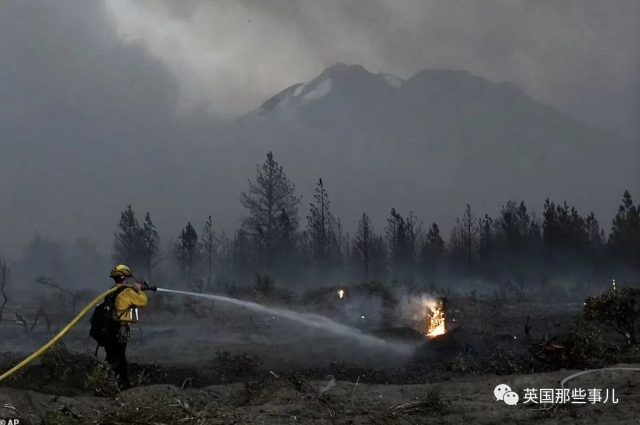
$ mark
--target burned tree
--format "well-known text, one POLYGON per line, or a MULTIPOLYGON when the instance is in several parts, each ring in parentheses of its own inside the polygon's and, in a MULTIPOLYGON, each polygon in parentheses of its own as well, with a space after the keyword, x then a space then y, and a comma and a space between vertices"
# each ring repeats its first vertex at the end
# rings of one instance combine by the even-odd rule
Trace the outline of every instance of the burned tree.
POLYGON ((32 333, 41 319, 45 321, 46 330, 50 331, 53 324, 43 307, 45 303, 43 299, 39 308, 31 323, 17 310, 15 313, 16 322, 22 326, 25 332, 32 333))
POLYGON ((82 295, 82 291, 77 291, 71 290, 65 287, 50 277, 46 276, 38 276, 35 280, 36 283, 43 286, 48 289, 55 291, 63 297, 68 297, 69 302, 70 306, 70 312, 73 313, 76 311, 76 307, 82 295))
POLYGON ((368 215, 364 212, 359 221, 356 236, 353 242, 353 257, 361 266, 362 277, 365 281, 370 278, 371 270, 371 263, 375 239, 375 234, 368 215))
POLYGON ((479 219, 478 226, 479 235, 478 236, 478 250, 480 265, 484 272, 490 275, 493 271, 493 261, 497 248, 495 225, 494 221, 487 213, 483 218, 479 219))
POLYGON ((189 286, 194 288, 200 292, 203 290, 201 282, 195 282, 194 280, 197 276, 197 272, 201 257, 200 245, 199 245, 197 232, 189 221, 179 235, 175 250, 176 257, 179 263, 182 274, 186 279, 189 286))
POLYGON ((213 272, 214 260, 217 252, 218 240, 213 229, 212 217, 209 215, 207 220, 205 223, 202 235, 202 253, 206 267, 207 276, 206 281, 206 287, 211 289, 213 278, 213 272))
POLYGON ((298 257, 296 249, 298 243, 297 224, 295 220, 291 220, 286 210, 282 209, 278 216, 278 230, 276 234, 275 251, 273 262, 278 266, 280 270, 293 270, 292 264, 298 257))
POLYGON ((154 224, 151 220, 149 212, 146 213, 141 232, 141 258, 145 268, 147 280, 152 278, 152 270, 159 255, 159 234, 154 224))
POLYGON ((588 248, 591 254, 597 257, 601 252, 604 245, 604 232, 601 228, 598 221, 592 211, 585 219, 585 225, 587 234, 588 244, 588 248))
POLYGON ((449 244, 452 257, 459 262, 464 264, 467 272, 471 272, 474 262, 478 239, 478 232, 477 221, 475 217, 472 213, 470 205, 467 203, 462 219, 456 218, 454 226, 452 230, 449 244))
POLYGON ((119 231, 114 235, 113 258, 115 262, 126 264, 136 268, 144 262, 142 258, 143 236, 142 229, 137 219, 134 211, 131 205, 128 205, 126 209, 121 212, 121 216, 118 227, 119 231))
POLYGON ((424 239, 420 253, 421 263, 423 270, 427 276, 434 274, 438 269, 442 262, 445 254, 445 244, 440 234, 439 226, 434 222, 429 229, 424 239))
POLYGON ((0 297, 2 297, 2 301, 0 305, 0 324, 3 319, 4 310, 9 301, 9 297, 8 290, 10 285, 9 278, 9 270, 6 261, 0 257, 0 297))
POLYGON ((640 264, 640 208, 634 204, 630 193, 626 190, 623 195, 622 202, 614 219, 608 242, 609 249, 616 257, 622 259, 628 263, 636 265, 640 264))
POLYGON ((335 220, 336 233, 335 240, 335 265, 340 268, 345 267, 348 263, 349 236, 348 233, 344 234, 343 229, 342 222, 338 216, 335 220))
POLYGON ((476 219, 471 212, 471 208, 469 204, 467 204, 466 207, 462 222, 463 230, 462 234, 466 260, 467 270, 470 270, 472 265, 473 255, 476 243, 478 231, 476 227, 476 219))
POLYGON ((398 278, 398 273, 409 271, 415 264, 417 234, 415 217, 411 212, 406 219, 393 208, 390 213, 390 216, 387 220, 386 234, 389 251, 389 257, 391 269, 398 278))
POLYGON ((256 235, 253 235, 241 228, 236 231, 234 236, 227 249, 230 254, 229 257, 235 277, 242 276, 246 276, 252 269, 256 262, 255 241, 256 235))
POLYGON ((511 256, 523 253, 527 250, 529 243, 529 239, 531 220, 523 201, 518 205, 513 201, 509 200, 502 208, 500 214, 495 223, 496 231, 496 237, 502 246, 502 254, 511 256))
POLYGON ((543 226, 544 242, 547 248, 552 251, 559 252, 578 253, 583 252, 588 244, 589 237, 584 219, 578 212, 576 208, 568 205, 566 201, 557 205, 547 200, 544 206, 544 217, 543 226))
POLYGON ((373 238, 372 242, 371 251, 371 258, 370 262, 371 266, 371 277, 377 279, 381 279, 386 277, 387 269, 387 248, 385 244, 384 237, 380 235, 378 235, 373 238))
POLYGON ((226 235, 224 231, 220 231, 218 238, 218 246, 214 262, 215 260, 216 269, 214 282, 219 289, 222 289, 228 287, 233 279, 234 275, 234 246, 233 241, 226 235))
POLYGON ((274 267, 275 247, 278 240, 282 240, 282 231, 291 232, 297 228, 297 210, 300 199, 295 196, 295 187, 286 176, 282 166, 274 158, 270 151, 264 164, 256 166, 256 180, 249 182, 249 189, 241 194, 241 203, 247 209, 249 214, 243 221, 243 230, 247 233, 253 235, 257 244, 258 256, 260 264, 268 269, 274 267), (282 228, 283 212, 286 217, 287 226, 282 228))
POLYGON ((331 212, 328 194, 324 186, 322 179, 319 179, 314 192, 314 201, 310 205, 310 212, 307 218, 307 228, 304 234, 308 252, 311 262, 321 269, 325 269, 337 263, 340 257, 338 241, 337 221, 331 212))

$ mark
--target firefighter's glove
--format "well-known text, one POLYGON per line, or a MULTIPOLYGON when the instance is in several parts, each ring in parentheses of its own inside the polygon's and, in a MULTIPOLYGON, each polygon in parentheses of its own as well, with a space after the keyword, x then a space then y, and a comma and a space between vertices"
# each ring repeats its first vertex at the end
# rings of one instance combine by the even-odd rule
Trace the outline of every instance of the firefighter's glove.
POLYGON ((141 282, 140 283, 143 291, 151 291, 156 292, 157 290, 157 286, 151 286, 146 280, 141 282))

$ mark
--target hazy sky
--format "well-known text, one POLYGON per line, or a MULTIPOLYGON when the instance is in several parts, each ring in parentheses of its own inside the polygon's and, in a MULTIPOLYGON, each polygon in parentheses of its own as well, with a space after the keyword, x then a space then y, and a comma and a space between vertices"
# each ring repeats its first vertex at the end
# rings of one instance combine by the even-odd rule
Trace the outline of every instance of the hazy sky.
MULTIPOLYGON (((235 192, 229 205, 204 199, 199 206, 181 204, 179 198, 185 178, 201 179, 189 165, 194 155, 188 144, 213 143, 210 127, 216 116, 233 117, 257 107, 270 96, 292 84, 310 79, 335 62, 358 63, 373 71, 390 72, 405 78, 424 68, 461 68, 494 81, 510 80, 531 95, 598 126, 604 126, 629 135, 638 135, 640 68, 640 2, 636 0, 599 1, 591 0, 479 0, 475 1, 375 0, 235 0, 201 1, 58 0, 54 1, 8 0, 0 3, 0 211, 0 254, 17 251, 36 231, 56 238, 89 235, 108 246, 120 211, 131 201, 141 211, 158 212, 159 228, 172 231, 199 211, 227 217, 231 227, 237 224, 239 204, 235 192), (204 103, 211 108, 176 120, 176 110, 184 112, 204 103)), ((244 181, 252 172, 251 167, 237 171, 244 181)))
POLYGON ((606 127, 628 135, 638 135, 640 107, 640 0, 489 0, 485 1, 415 0, 224 0, 146 1, 106 0, 107 9, 113 16, 118 33, 125 39, 141 41, 152 52, 166 61, 180 83, 182 106, 207 101, 214 111, 228 116, 252 109, 275 92, 296 82, 308 80, 335 62, 359 63, 371 70, 394 73, 405 78, 425 68, 461 68, 495 81, 510 80, 539 100, 549 103, 594 125, 606 127))

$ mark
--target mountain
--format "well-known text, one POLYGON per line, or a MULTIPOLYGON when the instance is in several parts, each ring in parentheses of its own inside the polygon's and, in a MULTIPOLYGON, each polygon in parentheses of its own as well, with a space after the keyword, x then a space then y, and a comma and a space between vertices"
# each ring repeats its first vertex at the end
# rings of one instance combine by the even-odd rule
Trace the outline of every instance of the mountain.
MULTIPOLYGON (((389 74, 375 74, 358 65, 335 64, 310 82, 293 85, 264 102, 259 108, 228 125, 216 145, 229 152, 226 163, 235 169, 249 170, 250 165, 261 161, 265 152, 272 150, 304 194, 309 194, 316 179, 322 177, 337 211, 351 225, 363 210, 369 211, 381 229, 391 206, 406 213, 411 210, 428 222, 435 220, 447 227, 469 202, 478 214, 495 211, 508 199, 523 200, 539 211, 545 198, 568 201, 586 212, 593 210, 607 225, 625 188, 637 194, 640 183, 637 146, 616 136, 590 127, 532 98, 510 83, 494 83, 465 71, 443 70, 422 71, 405 80, 389 74)), ((232 181, 228 184, 241 188, 247 183, 232 181)))
MULTIPOLYGON (((168 73, 155 85, 140 84, 148 74, 143 66, 107 75, 133 77, 116 92, 100 79, 67 78, 69 90, 48 91, 42 96, 18 96, 40 79, 24 74, 10 74, 20 91, 0 108, 0 191, 4 214, 0 224, 0 255, 15 254, 35 232, 69 241, 85 234, 98 241, 104 253, 108 252, 121 210, 131 203, 141 216, 149 210, 168 247, 188 220, 198 228, 211 213, 217 226, 229 231, 237 227, 244 212, 238 198, 267 152, 272 150, 303 197, 299 215, 303 223, 317 178, 323 178, 335 213, 351 232, 363 210, 368 212, 380 233, 392 206, 404 214, 414 211, 427 225, 436 220, 446 231, 469 202, 475 215, 494 214, 507 199, 522 200, 539 212, 546 197, 559 201, 566 200, 586 213, 592 209, 607 229, 625 188, 640 198, 639 146, 588 126, 533 99, 510 83, 494 83, 464 71, 444 70, 422 71, 405 80, 389 74, 370 72, 361 66, 336 64, 306 83, 292 85, 244 116, 228 122, 217 122, 203 112, 178 119, 174 116, 175 98, 168 73), (136 90, 142 91, 132 102, 127 95, 136 90), (98 99, 104 100, 104 107, 91 107, 98 99)), ((64 80, 66 67, 55 72, 64 80)))

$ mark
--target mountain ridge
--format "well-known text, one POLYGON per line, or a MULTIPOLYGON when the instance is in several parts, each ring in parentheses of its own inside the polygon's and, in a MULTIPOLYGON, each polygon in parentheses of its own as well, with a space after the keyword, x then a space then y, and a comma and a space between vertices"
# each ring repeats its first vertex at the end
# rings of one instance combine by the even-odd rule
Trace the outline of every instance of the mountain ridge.
POLYGON ((404 80, 384 72, 374 73, 359 65, 335 64, 306 82, 294 84, 270 98, 259 107, 232 124, 225 140, 228 146, 242 146, 242 161, 230 159, 238 168, 261 162, 263 154, 272 150, 304 193, 311 193, 313 183, 322 176, 340 216, 354 217, 366 210, 381 224, 391 206, 403 211, 420 211, 427 221, 451 222, 451 211, 461 211, 467 202, 484 212, 501 206, 507 199, 525 200, 538 210, 546 198, 570 201, 583 210, 594 210, 599 217, 610 217, 623 191, 638 186, 638 172, 633 167, 635 153, 631 144, 614 135, 591 127, 549 105, 538 101, 510 82, 495 83, 463 70, 422 70, 404 80), (317 94, 309 101, 308 94, 317 94))
POLYGON ((559 118, 573 121, 573 125, 580 125, 593 131, 609 135, 606 137, 621 137, 604 130, 593 127, 558 109, 535 99, 510 81, 493 82, 464 70, 444 69, 420 70, 405 80, 390 73, 372 73, 361 65, 347 65, 343 63, 337 63, 324 70, 314 78, 307 82, 293 84, 264 101, 258 108, 244 115, 239 119, 254 114, 263 114, 271 112, 284 105, 297 107, 306 106, 311 102, 302 103, 298 101, 316 87, 319 83, 328 79, 332 82, 331 89, 342 95, 352 95, 356 92, 362 92, 374 85, 385 90, 384 95, 391 95, 392 99, 404 96, 405 107, 420 108, 420 103, 429 100, 436 102, 442 101, 441 96, 464 95, 471 91, 483 101, 488 102, 504 99, 517 102, 527 102, 544 112, 554 114, 559 118), (358 86, 345 94, 344 88, 356 80, 358 86), (364 85, 362 78, 368 80, 364 85))
MULTIPOLYGON (((131 202, 137 210, 149 211, 163 234, 175 235, 188 219, 196 222, 212 213, 220 227, 228 231, 237 227, 245 212, 238 199, 267 153, 271 150, 303 197, 299 217, 305 217, 315 182, 322 177, 335 215, 341 218, 345 228, 353 230, 362 212, 368 212, 378 231, 382 231, 390 209, 415 213, 426 223, 437 222, 445 232, 469 202, 476 215, 493 214, 509 199, 522 200, 540 213, 545 198, 568 202, 584 212, 593 211, 603 224, 610 223, 624 189, 640 194, 637 146, 588 126, 532 98, 508 83, 494 83, 465 71, 435 70, 419 72, 407 79, 343 64, 328 68, 309 81, 291 85, 268 99, 263 105, 234 120, 218 122, 205 115, 173 120, 135 120, 137 107, 160 108, 153 103, 130 106, 123 120, 118 110, 107 116, 95 115, 89 124, 81 125, 84 111, 68 115, 64 126, 32 127, 26 133, 9 119, 3 120, 8 152, 0 182, 8 208, 4 232, 6 246, 17 246, 36 232, 56 238, 93 234, 103 247, 109 247, 119 212, 131 202), (80 207, 67 199, 82 200, 82 206, 100 205, 100 208, 80 207), (67 152, 82 152, 83 161, 67 152), (65 149, 56 149, 58 141, 65 149)), ((160 106, 168 113, 170 105, 160 106)))

